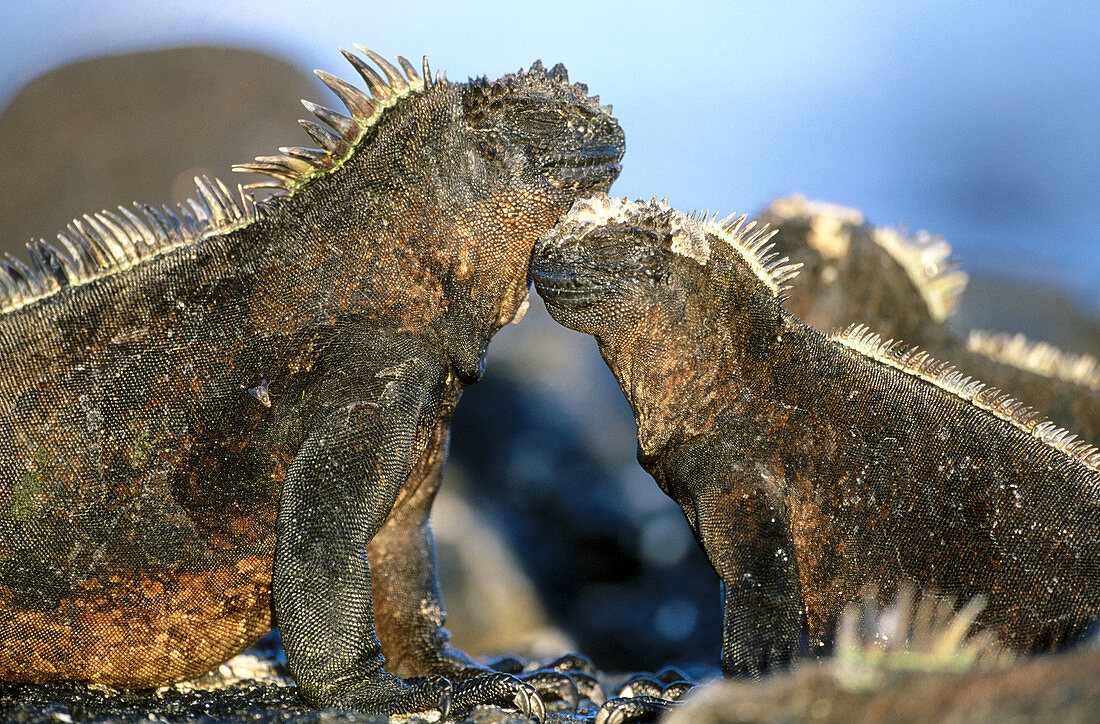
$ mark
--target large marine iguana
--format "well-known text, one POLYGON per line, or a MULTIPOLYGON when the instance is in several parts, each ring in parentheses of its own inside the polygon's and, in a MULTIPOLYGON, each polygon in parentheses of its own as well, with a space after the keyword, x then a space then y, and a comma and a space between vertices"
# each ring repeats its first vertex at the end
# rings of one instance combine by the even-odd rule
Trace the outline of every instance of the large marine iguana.
POLYGON ((320 70, 317 75, 343 100, 351 115, 303 102, 324 124, 301 122, 322 149, 291 148, 239 168, 270 174, 278 195, 257 205, 243 190, 237 201, 220 182, 197 181, 199 198, 177 212, 144 206, 85 216, 51 242, 29 243, 31 265, 7 257, 0 277, 0 679, 11 681, 80 680, 139 688, 202 673, 251 644, 277 621, 301 697, 311 704, 398 714, 500 701, 540 714, 543 705, 532 688, 507 674, 487 672, 447 643, 428 515, 442 472, 451 413, 464 386, 478 379, 491 335, 526 309, 529 249, 578 196, 607 188, 618 172, 624 137, 611 112, 559 66, 455 84, 399 59, 401 70, 361 46, 381 74, 356 55, 343 52, 369 86, 370 95, 320 70))
POLYGON ((918 351, 887 343, 858 326, 829 338, 793 317, 780 304, 781 290, 797 268, 768 254, 767 235, 742 219, 726 224, 688 217, 660 202, 625 202, 601 196, 577 202, 563 221, 540 239, 534 250, 531 275, 555 320, 593 336, 635 413, 640 463, 681 507, 724 587, 723 672, 753 676, 788 664, 804 625, 813 642, 822 642, 842 608, 868 583, 878 584, 885 599, 906 579, 961 600, 982 594, 989 602, 977 622, 1015 649, 1030 651, 1061 645, 1092 620, 1100 608, 1100 453, 1011 400, 945 368, 918 351))
POLYGON ((1100 446, 1100 362, 1087 355, 1068 354, 1047 344, 1012 335, 974 331, 961 340, 943 323, 956 307, 968 278, 950 259, 950 246, 943 238, 923 232, 909 235, 893 228, 871 225, 859 210, 795 196, 777 199, 755 216, 758 222, 776 227, 773 251, 803 265, 783 302, 785 309, 822 332, 830 332, 863 322, 884 338, 899 339, 922 348, 938 359, 948 360, 961 372, 1006 392, 1092 444, 1100 446))

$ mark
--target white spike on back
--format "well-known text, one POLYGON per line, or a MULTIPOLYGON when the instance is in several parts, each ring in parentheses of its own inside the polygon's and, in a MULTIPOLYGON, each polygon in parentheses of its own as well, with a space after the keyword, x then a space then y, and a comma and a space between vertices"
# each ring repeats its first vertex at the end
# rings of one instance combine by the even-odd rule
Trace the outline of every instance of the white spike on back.
POLYGON ((859 353, 926 381, 964 400, 1025 432, 1092 470, 1100 472, 1100 450, 1066 430, 1043 418, 1038 411, 1024 405, 1007 394, 964 375, 948 363, 935 360, 925 352, 892 340, 883 342, 879 336, 860 323, 830 336, 833 340, 859 353))
POLYGON ((344 101, 353 117, 302 101, 327 127, 304 121, 308 133, 325 146, 325 150, 281 148, 284 155, 258 157, 255 163, 235 165, 233 171, 258 172, 272 177, 274 181, 238 187, 239 199, 234 198, 222 181, 196 178, 197 196, 173 209, 134 204, 134 211, 121 206, 118 213, 107 211, 74 219, 54 244, 39 239, 27 244, 33 267, 9 255, 0 261, 0 313, 16 310, 68 286, 78 286, 119 271, 180 246, 194 244, 209 236, 230 232, 258 219, 262 210, 244 189, 270 188, 281 194, 290 193, 315 176, 336 169, 351 153, 355 144, 383 113, 406 95, 419 92, 431 84, 426 57, 423 65, 425 77, 419 76, 408 61, 398 58, 407 80, 398 69, 369 50, 359 48, 380 66, 388 81, 382 79, 360 59, 345 52, 349 60, 372 85, 372 96, 329 74, 319 71, 318 76, 344 101))
POLYGON ((789 264, 789 258, 780 256, 771 250, 775 244, 769 243, 778 230, 769 230, 767 225, 759 226, 755 220, 746 223, 746 216, 742 215, 732 219, 728 217, 721 222, 713 221, 705 226, 706 230, 727 243, 737 251, 756 275, 777 297, 781 297, 787 288, 787 283, 796 276, 802 264, 789 264))
MULTIPOLYGON (((420 92, 431 84, 430 76, 421 77, 406 60, 398 58, 404 73, 377 54, 357 44, 357 49, 364 53, 382 69, 385 79, 359 57, 345 50, 340 51, 369 86, 370 94, 320 69, 314 72, 343 102, 350 116, 304 100, 303 105, 330 128, 308 121, 300 121, 313 138, 323 145, 325 149, 301 149, 300 153, 283 150, 283 156, 259 156, 253 163, 237 164, 232 169, 237 172, 262 173, 275 179, 275 183, 251 184, 245 188, 272 188, 281 193, 292 193, 317 175, 330 172, 342 165, 367 130, 378 122, 384 113, 406 96, 420 92)), ((427 74, 427 58, 423 66, 427 74)))

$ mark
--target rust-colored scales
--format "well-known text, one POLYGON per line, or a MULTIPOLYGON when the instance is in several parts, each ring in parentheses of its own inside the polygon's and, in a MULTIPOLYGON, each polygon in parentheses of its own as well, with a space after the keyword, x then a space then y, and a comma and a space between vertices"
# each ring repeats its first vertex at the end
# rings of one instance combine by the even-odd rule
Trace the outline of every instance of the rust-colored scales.
POLYGON ((118 574, 90 579, 68 597, 55 600, 49 610, 35 610, 14 599, 10 590, 0 589, 0 606, 14 614, 0 622, 0 675, 4 680, 37 683, 55 680, 91 681, 122 687, 148 687, 198 676, 245 649, 268 631, 272 623, 270 586, 271 557, 248 557, 226 567, 201 570, 167 567, 156 577, 131 578, 118 574))
POLYGON ((277 622, 302 699, 312 704, 395 714, 466 709, 481 702, 516 701, 525 712, 542 711, 536 690, 512 677, 486 671, 447 644, 428 515, 441 478, 451 417, 463 386, 478 380, 491 335, 523 313, 528 289, 527 265, 534 242, 581 196, 606 189, 617 175, 625 141, 611 111, 557 66, 456 84, 360 48, 379 70, 352 53, 344 53, 371 90, 368 94, 323 72, 318 75, 346 104, 350 116, 307 103, 320 122, 301 122, 320 149, 289 148, 241 168, 271 175, 277 195, 257 205, 243 189, 238 200, 220 181, 197 180, 198 199, 176 212, 140 206, 85 216, 52 243, 31 243, 32 265, 12 261, 0 270, 0 613, 0 678, 19 681, 75 679, 133 686, 163 683, 205 671, 245 647, 277 622), (426 677, 408 682, 384 670, 383 649, 401 675, 426 677))

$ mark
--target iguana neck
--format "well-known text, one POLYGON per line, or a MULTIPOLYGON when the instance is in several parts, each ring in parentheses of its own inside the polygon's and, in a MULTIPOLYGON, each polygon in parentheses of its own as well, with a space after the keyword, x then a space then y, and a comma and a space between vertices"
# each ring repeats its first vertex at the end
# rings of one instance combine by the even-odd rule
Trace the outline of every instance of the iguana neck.
MULTIPOLYGON (((787 340, 783 339, 791 319, 783 314, 776 299, 762 294, 752 302, 760 312, 745 321, 718 324, 712 317, 689 310, 673 321, 658 304, 651 307, 630 336, 597 337, 603 356, 619 382, 633 410, 638 428, 639 453, 643 457, 655 456, 670 444, 679 444, 713 428, 716 417, 730 412, 756 415, 775 396, 774 381, 770 378, 768 361, 787 340)), ((730 310, 755 308, 733 301, 730 310)), ((796 321, 790 329, 802 332, 796 321)))
MULTIPOLYGON (((482 357, 493 333, 515 317, 527 293, 527 263, 534 241, 567 209, 567 199, 518 188, 487 195, 467 179, 477 179, 479 158, 470 149, 454 148, 460 133, 448 134, 436 111, 429 139, 416 139, 421 145, 435 148, 439 156, 454 159, 453 168, 441 168, 395 154, 361 152, 330 174, 315 179, 271 206, 263 220, 237 233, 266 248, 272 266, 262 298, 273 300, 307 298, 320 300, 319 314, 333 321, 358 316, 383 321, 398 332, 438 334, 458 374, 469 381, 479 377, 482 357), (501 219, 523 218, 502 234, 501 219)), ((404 148, 406 137, 423 132, 423 128, 382 128, 373 142, 381 147, 404 148)), ((449 123, 457 124, 461 117, 456 100, 449 123)))

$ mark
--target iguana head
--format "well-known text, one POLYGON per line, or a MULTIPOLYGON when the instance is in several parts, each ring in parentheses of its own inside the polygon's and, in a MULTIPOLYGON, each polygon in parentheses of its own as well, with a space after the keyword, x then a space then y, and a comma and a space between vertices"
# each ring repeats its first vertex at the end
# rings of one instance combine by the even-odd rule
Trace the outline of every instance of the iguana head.
MULTIPOLYGON (((175 210, 138 206, 84 216, 58 237, 58 244, 37 240, 30 245, 31 265, 13 258, 0 260, 0 313, 21 309, 68 286, 81 286, 139 266, 182 247, 243 243, 265 255, 273 272, 254 275, 252 293, 325 320, 354 317, 406 332, 429 334, 441 340, 462 375, 476 377, 490 336, 522 313, 528 292, 528 264, 533 243, 565 213, 577 197, 606 189, 618 174, 625 139, 610 110, 580 84, 571 84, 562 65, 546 71, 540 63, 493 81, 482 78, 456 84, 431 73, 425 58, 421 71, 400 56, 396 65, 360 45, 362 55, 343 53, 367 85, 365 91, 322 70, 316 74, 345 104, 346 114, 303 100, 317 119, 300 121, 318 148, 284 147, 278 156, 262 156, 233 170, 267 174, 271 180, 244 188, 275 188, 273 197, 257 203, 242 189, 239 202, 220 181, 197 180, 198 197, 175 210)), ((283 314, 279 326, 298 324, 283 314)))
POLYGON ((704 310, 720 310, 747 305, 752 295, 777 296, 796 269, 768 255, 767 241, 771 235, 744 222, 744 216, 729 223, 712 223, 686 215, 657 200, 631 202, 600 195, 577 201, 564 219, 536 243, 531 268, 535 285, 555 319, 572 328, 601 337, 618 334, 642 318, 654 323, 659 315, 664 333, 704 310))
POLYGON ((942 322, 953 312, 968 278, 949 257, 951 250, 946 240, 922 231, 910 235, 893 228, 871 226, 859 210, 793 196, 775 200, 755 218, 779 229, 774 239, 776 251, 804 265, 784 304, 790 312, 820 331, 830 331, 873 319, 877 330, 889 338, 900 338, 912 343, 935 346, 945 343, 949 336, 942 322))
POLYGON ((460 86, 465 119, 473 132, 482 158, 491 170, 503 175, 529 176, 554 192, 574 198, 609 186, 619 173, 619 163, 624 151, 624 136, 608 106, 600 106, 598 97, 590 97, 584 84, 569 84, 566 68, 559 63, 547 72, 537 60, 528 71, 506 75, 495 81, 478 78, 460 86))
POLYGON ((767 256, 767 235, 740 220, 723 224, 690 217, 657 200, 632 202, 599 196, 576 202, 565 218, 535 244, 531 267, 534 282, 551 315, 563 325, 593 335, 634 411, 641 453, 651 456, 673 438, 689 436, 703 429, 728 390, 729 381, 742 377, 737 355, 728 353, 740 347, 761 347, 780 324, 779 292, 795 270, 767 256))
MULTIPOLYGON (((494 218, 491 223, 473 224, 489 232, 475 241, 483 251, 473 255, 487 263, 480 268, 484 278, 473 285, 483 299, 501 299, 493 326, 519 320, 525 310, 528 287, 527 265, 531 248, 540 234, 555 223, 577 198, 608 188, 620 171, 619 162, 625 149, 623 133, 608 106, 601 106, 598 97, 591 97, 583 84, 570 84, 565 68, 560 63, 548 71, 537 61, 529 69, 491 81, 480 78, 458 86, 464 117, 477 153, 472 157, 479 173, 471 174, 496 191, 473 209, 494 218), (492 239, 492 234, 501 229, 508 231, 506 238, 492 239), (496 289, 500 280, 508 287, 484 293, 486 289, 496 289)), ((468 254, 469 245, 458 253, 468 254)))

